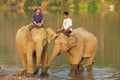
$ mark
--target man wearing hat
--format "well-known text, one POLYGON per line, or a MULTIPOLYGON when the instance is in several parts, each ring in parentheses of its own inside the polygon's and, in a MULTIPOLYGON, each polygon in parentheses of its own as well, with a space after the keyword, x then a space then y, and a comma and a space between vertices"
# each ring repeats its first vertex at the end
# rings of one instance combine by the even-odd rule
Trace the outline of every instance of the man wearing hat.
POLYGON ((37 7, 34 11, 34 14, 32 16, 32 26, 31 24, 29 28, 30 32, 33 28, 37 27, 38 28, 43 27, 43 24, 45 20, 44 21, 44 17, 42 13, 41 12, 41 7, 37 7))

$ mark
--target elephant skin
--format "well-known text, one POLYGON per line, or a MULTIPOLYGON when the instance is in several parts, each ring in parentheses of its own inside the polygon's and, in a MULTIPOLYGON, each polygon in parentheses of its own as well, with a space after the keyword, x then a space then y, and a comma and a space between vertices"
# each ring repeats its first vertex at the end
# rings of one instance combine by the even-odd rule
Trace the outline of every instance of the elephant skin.
POLYGON ((41 60, 42 62, 42 72, 47 64, 48 59, 47 56, 48 55, 47 52, 47 44, 50 43, 51 40, 54 39, 55 35, 56 37, 56 33, 51 29, 50 28, 46 29, 42 28, 35 28, 30 31, 29 30, 29 25, 27 25, 22 27, 17 31, 16 38, 16 45, 21 59, 23 71, 24 74, 25 72, 31 75, 32 74, 37 73, 39 71, 41 60))
POLYGON ((84 70, 83 69, 82 62, 83 58, 87 58, 87 70, 90 71, 92 70, 92 64, 94 57, 96 53, 98 43, 97 39, 92 33, 87 31, 86 29, 82 28, 78 28, 74 29, 70 35, 70 37, 65 36, 63 33, 60 33, 57 37, 54 42, 54 46, 52 54, 49 61, 48 62, 46 70, 45 68, 46 73, 45 71, 46 74, 47 70, 55 58, 63 52, 68 52, 68 59, 71 66, 70 75, 74 75, 72 76, 79 74, 77 73, 81 73, 79 72, 84 70))

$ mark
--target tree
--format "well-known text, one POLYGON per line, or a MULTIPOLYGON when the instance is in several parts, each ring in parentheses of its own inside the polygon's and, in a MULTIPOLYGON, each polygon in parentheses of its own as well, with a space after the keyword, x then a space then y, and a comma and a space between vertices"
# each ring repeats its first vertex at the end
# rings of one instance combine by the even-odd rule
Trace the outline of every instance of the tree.
POLYGON ((41 4, 40 0, 35 0, 35 4, 36 6, 40 6, 41 4))

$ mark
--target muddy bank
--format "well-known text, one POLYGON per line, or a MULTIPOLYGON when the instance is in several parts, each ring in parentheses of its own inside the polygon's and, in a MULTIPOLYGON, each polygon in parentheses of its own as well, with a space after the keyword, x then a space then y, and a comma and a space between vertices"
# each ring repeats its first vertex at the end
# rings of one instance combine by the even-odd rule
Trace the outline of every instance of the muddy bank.
POLYGON ((33 76, 35 77, 33 78, 28 78, 24 76, 20 76, 18 77, 14 76, 13 77, 14 73, 23 71, 21 70, 23 69, 13 68, 15 69, 5 68, 3 70, 2 68, 2 73, 0 73, 0 80, 61 80, 58 78, 54 77, 50 75, 49 76, 48 78, 42 78, 38 76, 40 74, 39 72, 38 74, 38 75, 33 76))

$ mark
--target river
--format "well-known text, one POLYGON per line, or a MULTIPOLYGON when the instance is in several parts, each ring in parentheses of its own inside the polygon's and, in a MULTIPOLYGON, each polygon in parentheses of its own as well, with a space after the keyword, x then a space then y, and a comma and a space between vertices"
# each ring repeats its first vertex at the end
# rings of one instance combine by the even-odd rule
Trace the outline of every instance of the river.
MULTIPOLYGON (((94 59, 93 71, 90 73, 89 74, 86 70, 86 60, 84 60, 84 66, 85 70, 83 74, 82 75, 75 78, 75 80, 120 80, 120 34, 120 15, 119 11, 113 11, 105 10, 101 12, 94 12, 83 10, 69 10, 70 16, 72 18, 73 22, 73 28, 81 27, 85 28, 89 31, 93 33, 94 33, 98 40, 98 47, 96 55, 94 59)), ((17 51, 15 41, 15 36, 17 31, 21 26, 29 24, 31 21, 31 16, 33 12, 31 11, 25 11, 7 10, 3 10, 1 11, 0 12, 0 66, 2 66, 4 75, 2 74, 0 72, 0 75, 3 75, 3 76, 9 73, 12 73, 21 70, 21 65, 20 58, 17 51)), ((58 56, 52 64, 48 72, 52 76, 54 76, 54 79, 63 80, 72 80, 72 78, 68 76, 69 72, 69 63, 67 57, 67 53, 65 53, 59 56, 58 56)), ((64 10, 60 11, 43 11, 43 13, 45 17, 45 27, 51 27, 54 31, 62 25, 63 16, 62 14, 64 10)), ((53 42, 49 45, 49 49, 48 51, 49 55, 51 55, 53 42)))

